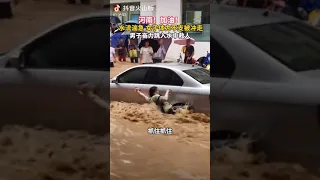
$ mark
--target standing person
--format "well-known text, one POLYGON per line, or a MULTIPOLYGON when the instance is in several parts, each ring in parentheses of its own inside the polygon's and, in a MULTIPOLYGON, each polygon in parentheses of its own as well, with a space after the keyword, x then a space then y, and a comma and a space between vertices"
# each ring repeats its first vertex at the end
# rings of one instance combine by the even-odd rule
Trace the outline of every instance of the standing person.
POLYGON ((114 67, 114 64, 116 60, 115 50, 116 49, 111 46, 112 42, 110 39, 110 67, 114 67))
POLYGON ((155 52, 154 59, 158 62, 163 62, 163 59, 164 61, 166 55, 166 51, 164 46, 163 43, 163 39, 160 39, 159 42, 160 47, 159 48, 156 53, 155 52))
POLYGON ((193 58, 194 54, 194 48, 191 44, 191 40, 189 39, 186 40, 185 52, 184 63, 189 64, 193 64, 194 62, 193 58))
POLYGON ((144 47, 141 48, 140 53, 141 51, 140 56, 140 63, 143 64, 149 64, 153 63, 152 58, 153 54, 153 50, 152 47, 149 46, 149 41, 145 41, 144 47))
POLYGON ((118 58, 119 62, 123 61, 124 63, 126 60, 126 58, 127 50, 124 43, 123 39, 121 38, 118 45, 117 45, 116 49, 118 52, 118 58))
POLYGON ((136 45, 135 44, 133 39, 130 39, 128 47, 129 51, 129 55, 130 57, 131 63, 138 63, 137 51, 138 49, 136 45))

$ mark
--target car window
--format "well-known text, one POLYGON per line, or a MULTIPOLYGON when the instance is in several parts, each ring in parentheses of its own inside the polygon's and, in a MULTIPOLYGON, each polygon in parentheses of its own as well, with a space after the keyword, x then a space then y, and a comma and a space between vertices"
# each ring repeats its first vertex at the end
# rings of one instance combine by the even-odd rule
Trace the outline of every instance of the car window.
POLYGON ((212 52, 210 55, 210 60, 211 58, 210 65, 210 76, 213 77, 227 78, 231 78, 234 72, 236 65, 233 59, 229 53, 213 38, 211 36, 210 41, 210 52, 212 52))
POLYGON ((92 18, 90 19, 78 20, 58 28, 40 38, 24 48, 26 62, 25 66, 32 68, 61 69, 92 70, 109 70, 110 66, 108 52, 109 43, 110 39, 108 34, 109 30, 109 20, 106 18, 92 18))
POLYGON ((178 75, 173 71, 169 69, 163 68, 156 68, 152 67, 152 69, 151 67, 147 76, 146 84, 165 85, 177 86, 181 86, 183 85, 183 81, 180 77, 179 75, 178 75))
POLYGON ((188 75, 202 84, 206 84, 210 83, 210 73, 207 69, 201 68, 196 68, 194 69, 185 70, 182 72, 184 72, 188 75))
POLYGON ((285 65, 289 68, 295 71, 305 71, 312 70, 320 68, 320 31, 313 27, 306 24, 306 23, 294 21, 293 22, 277 23, 262 25, 246 27, 242 28, 234 29, 232 31, 247 40, 275 58, 281 63, 285 65))
POLYGON ((184 83, 180 76, 178 74, 174 73, 171 81, 170 85, 177 86, 183 86, 184 83))
POLYGON ((146 67, 142 67, 138 68, 135 68, 127 71, 120 75, 118 79, 118 83, 129 83, 144 84, 145 78, 148 71, 148 68, 146 67))

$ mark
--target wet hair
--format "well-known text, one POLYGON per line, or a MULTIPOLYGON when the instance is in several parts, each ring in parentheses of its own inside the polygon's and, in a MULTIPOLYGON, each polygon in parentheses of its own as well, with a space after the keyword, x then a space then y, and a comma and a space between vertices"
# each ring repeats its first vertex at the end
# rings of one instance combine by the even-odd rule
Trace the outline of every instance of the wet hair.
POLYGON ((155 86, 154 86, 150 88, 149 91, 149 96, 151 97, 155 95, 155 92, 159 89, 155 86))

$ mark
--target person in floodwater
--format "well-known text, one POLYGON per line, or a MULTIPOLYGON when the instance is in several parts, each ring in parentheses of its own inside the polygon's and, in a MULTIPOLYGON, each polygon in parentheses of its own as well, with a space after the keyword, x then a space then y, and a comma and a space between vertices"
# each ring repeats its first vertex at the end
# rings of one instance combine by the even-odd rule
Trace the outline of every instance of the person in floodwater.
POLYGON ((116 49, 118 52, 118 58, 119 62, 126 62, 127 49, 124 42, 123 38, 121 38, 118 45, 117 45, 116 49))
POLYGON ((91 87, 86 83, 81 83, 77 88, 79 89, 79 93, 82 95, 88 96, 92 101, 102 108, 107 109, 105 110, 110 110, 110 107, 108 102, 107 102, 103 99, 97 95, 95 93, 92 88, 93 87, 91 87))
POLYGON ((139 88, 136 88, 135 91, 147 101, 147 102, 152 103, 152 102, 156 104, 160 109, 163 113, 171 114, 175 114, 175 110, 172 105, 168 102, 169 96, 171 94, 171 90, 167 90, 164 96, 161 96, 157 87, 155 86, 154 86, 149 89, 149 96, 146 95, 141 92, 139 88))

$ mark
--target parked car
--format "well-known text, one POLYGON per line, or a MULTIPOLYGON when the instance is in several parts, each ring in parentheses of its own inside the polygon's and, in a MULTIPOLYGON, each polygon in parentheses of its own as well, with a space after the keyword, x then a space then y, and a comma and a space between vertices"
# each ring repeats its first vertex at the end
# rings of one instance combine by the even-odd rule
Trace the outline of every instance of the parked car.
POLYGON ((182 105, 190 102, 193 105, 196 112, 200 112, 209 113, 210 109, 209 94, 210 96, 210 75, 209 71, 201 67, 194 65, 171 63, 158 63, 156 64, 150 64, 135 66, 121 73, 110 80, 110 95, 111 101, 119 101, 141 103, 146 103, 145 100, 134 91, 135 88, 140 88, 143 93, 148 94, 149 88, 153 86, 157 86, 161 94, 164 94, 167 89, 171 89, 172 91, 169 101, 173 105, 182 105))
POLYGON ((109 29, 109 12, 87 14, 70 19, 52 27, 27 41, 4 55, 0 56, 0 97, 1 121, 0 126, 7 124, 37 125, 41 125, 51 128, 63 130, 75 129, 86 130, 92 133, 101 134, 106 134, 109 130, 109 113, 104 109, 95 104, 91 99, 80 94, 78 86, 86 82, 98 96, 109 102, 109 88, 110 72, 108 51, 109 43, 109 38, 107 33, 109 29))
POLYGON ((320 31, 297 19, 278 13, 271 13, 267 16, 263 16, 263 10, 259 10, 224 6, 212 6, 211 21, 211 46, 213 50, 211 54, 211 102, 211 132, 227 131, 241 133, 246 132, 250 135, 254 134, 264 147, 264 151, 268 153, 269 157, 279 159, 289 158, 301 163, 313 161, 320 162, 320 145, 319 141, 320 135, 320 85, 320 31), (233 19, 229 17, 238 17, 233 19))

